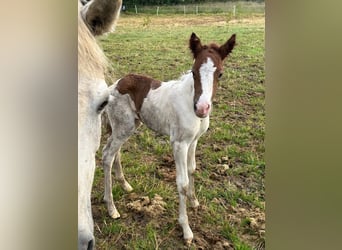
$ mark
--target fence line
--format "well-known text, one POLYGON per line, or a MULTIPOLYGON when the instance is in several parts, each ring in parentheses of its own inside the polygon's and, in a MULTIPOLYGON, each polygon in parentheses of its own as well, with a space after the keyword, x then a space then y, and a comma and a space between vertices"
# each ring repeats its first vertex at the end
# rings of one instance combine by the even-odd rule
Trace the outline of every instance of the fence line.
POLYGON ((220 2, 221 3, 203 4, 176 5, 146 6, 139 6, 135 5, 133 6, 125 5, 123 8, 123 12, 139 14, 154 14, 158 15, 163 14, 195 14, 208 13, 206 14, 215 13, 231 13, 231 15, 235 17, 239 14, 250 14, 252 13, 265 14, 265 2, 228 2, 224 3, 220 2))

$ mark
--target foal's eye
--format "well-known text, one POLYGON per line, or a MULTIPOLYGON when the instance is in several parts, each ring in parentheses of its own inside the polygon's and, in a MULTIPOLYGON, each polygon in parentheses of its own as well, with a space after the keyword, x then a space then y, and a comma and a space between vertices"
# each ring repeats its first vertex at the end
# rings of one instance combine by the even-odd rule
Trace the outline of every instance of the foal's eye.
POLYGON ((223 73, 221 71, 218 76, 218 80, 219 79, 222 77, 223 73))
POLYGON ((108 99, 107 99, 104 101, 98 106, 97 111, 99 113, 101 113, 107 105, 108 103, 108 99))

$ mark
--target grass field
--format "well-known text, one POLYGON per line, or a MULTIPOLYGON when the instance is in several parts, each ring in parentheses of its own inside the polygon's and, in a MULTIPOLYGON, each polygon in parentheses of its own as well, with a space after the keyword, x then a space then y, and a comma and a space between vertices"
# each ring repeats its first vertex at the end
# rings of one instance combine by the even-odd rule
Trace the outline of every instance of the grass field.
MULTIPOLYGON (((188 209, 189 222, 194 234, 194 242, 188 249, 265 249, 265 192, 264 187, 265 165, 264 159, 265 113, 264 37, 264 16, 257 14, 244 19, 235 20, 227 15, 212 15, 144 16, 122 15, 114 33, 100 39, 101 44, 111 63, 107 78, 109 84, 119 77, 131 72, 145 74, 164 81, 180 78, 181 74, 191 68, 192 58, 188 48, 188 39, 193 31, 206 43, 214 41, 220 44, 226 41, 233 33, 237 33, 237 45, 225 64, 225 70, 216 95, 209 130, 200 138, 196 154, 197 164, 195 184, 200 206, 197 210, 188 209)), ((175 180, 175 168, 171 148, 167 137, 160 136, 142 126, 130 140, 122 147, 122 161, 126 178, 135 190, 127 195, 118 185, 114 184, 113 191, 114 201, 123 218, 114 220, 109 217, 103 199, 103 172, 101 166, 101 150, 104 142, 109 135, 105 128, 102 144, 99 152, 92 196, 93 211, 97 249, 187 249, 183 244, 182 231, 177 221, 178 215, 178 197, 175 180), (162 201, 159 206, 153 207, 155 197, 162 201), (138 209, 137 203, 149 209, 138 209)))

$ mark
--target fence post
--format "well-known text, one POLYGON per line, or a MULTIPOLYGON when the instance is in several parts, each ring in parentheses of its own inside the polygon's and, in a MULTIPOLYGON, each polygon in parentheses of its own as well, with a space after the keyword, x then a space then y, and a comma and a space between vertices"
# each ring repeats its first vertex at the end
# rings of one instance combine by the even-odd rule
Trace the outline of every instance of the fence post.
POLYGON ((196 7, 196 15, 198 15, 198 4, 196 7))
POLYGON ((234 5, 233 8, 233 16, 235 19, 236 13, 236 5, 234 5))
POLYGON ((186 14, 185 5, 183 6, 184 14, 185 15, 186 14))
POLYGON ((137 6, 135 4, 135 11, 137 15, 138 13, 137 6))
POLYGON ((159 6, 157 6, 157 17, 159 14, 159 6))

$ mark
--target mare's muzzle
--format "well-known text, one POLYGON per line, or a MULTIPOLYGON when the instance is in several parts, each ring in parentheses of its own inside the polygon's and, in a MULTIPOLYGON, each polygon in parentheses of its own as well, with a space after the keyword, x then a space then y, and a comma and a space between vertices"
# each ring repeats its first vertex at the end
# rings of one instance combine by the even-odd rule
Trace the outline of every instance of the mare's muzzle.
POLYGON ((80 231, 78 237, 78 250, 92 250, 94 249, 95 241, 94 237, 90 232, 80 231))

